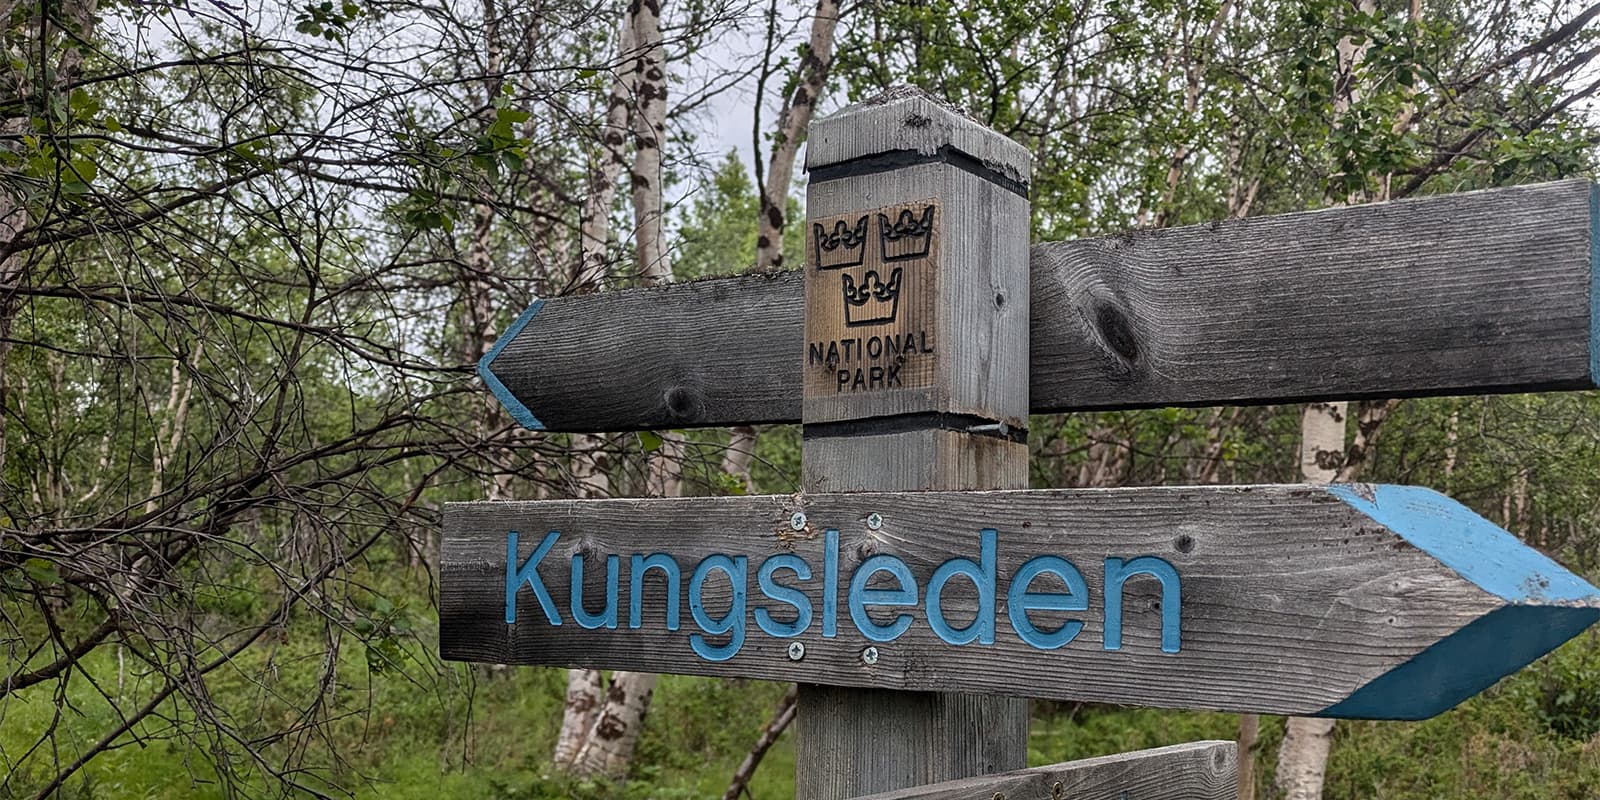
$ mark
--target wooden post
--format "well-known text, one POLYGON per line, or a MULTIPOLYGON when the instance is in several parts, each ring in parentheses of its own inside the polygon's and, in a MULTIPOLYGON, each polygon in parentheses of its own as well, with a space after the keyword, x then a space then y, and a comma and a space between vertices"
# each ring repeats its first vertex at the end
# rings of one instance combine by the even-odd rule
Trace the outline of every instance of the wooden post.
MULTIPOLYGON (((1027 486, 1030 157, 1024 148, 914 89, 900 89, 813 123, 809 131, 803 372, 803 485, 806 492, 1008 489, 1027 486)), ((801 684, 798 699, 797 798, 828 800, 1022 768, 1027 760, 1028 704, 1023 699, 956 694, 895 692, 801 684)), ((916 532, 868 513, 856 530, 840 530, 841 561, 869 558, 879 537, 915 537, 916 532)), ((904 655, 890 642, 860 652, 862 663, 892 669, 904 655)))

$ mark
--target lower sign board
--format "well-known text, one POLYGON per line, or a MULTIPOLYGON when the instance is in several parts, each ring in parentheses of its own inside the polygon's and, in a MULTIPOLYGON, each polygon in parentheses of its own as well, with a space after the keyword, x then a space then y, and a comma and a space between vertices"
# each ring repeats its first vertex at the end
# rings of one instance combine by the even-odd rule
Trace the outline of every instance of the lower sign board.
POLYGON ((1063 800, 1067 798, 1136 800, 1236 800, 1238 794, 1237 749, 1234 741, 1202 741, 1090 758, 1015 771, 967 778, 858 797, 853 800, 981 800, 985 798, 1045 799, 1063 800))
POLYGON ((1600 591, 1461 505, 1430 490, 1399 486, 1349 485, 832 494, 715 498, 467 503, 447 505, 441 567, 441 652, 446 659, 743 677, 902 690, 951 690, 1150 706, 1383 719, 1421 719, 1451 708, 1600 620, 1600 591))

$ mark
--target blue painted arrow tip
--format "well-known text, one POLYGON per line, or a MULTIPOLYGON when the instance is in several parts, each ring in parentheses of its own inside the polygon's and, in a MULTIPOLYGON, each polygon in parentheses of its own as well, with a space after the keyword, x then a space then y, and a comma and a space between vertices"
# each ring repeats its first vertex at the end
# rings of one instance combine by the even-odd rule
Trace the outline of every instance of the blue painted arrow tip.
POLYGON ((1451 498, 1430 489, 1399 485, 1338 484, 1327 487, 1329 492, 1481 588, 1509 603, 1554 603, 1577 601, 1600 602, 1600 590, 1510 534, 1451 498))
POLYGON ((1321 711, 1318 716, 1376 719, 1425 719, 1454 706, 1553 649, 1600 620, 1600 590, 1459 503, 1439 493, 1423 488, 1386 485, 1333 485, 1327 491, 1434 558, 1466 580, 1508 603, 1457 630, 1396 668, 1373 679, 1344 700, 1321 711))
POLYGON ((519 316, 507 330, 498 337, 494 345, 478 362, 477 369, 479 376, 513 419, 530 430, 544 430, 545 426, 521 401, 516 398, 492 370, 492 363, 507 344, 515 338, 542 307, 544 300, 536 300, 519 316))

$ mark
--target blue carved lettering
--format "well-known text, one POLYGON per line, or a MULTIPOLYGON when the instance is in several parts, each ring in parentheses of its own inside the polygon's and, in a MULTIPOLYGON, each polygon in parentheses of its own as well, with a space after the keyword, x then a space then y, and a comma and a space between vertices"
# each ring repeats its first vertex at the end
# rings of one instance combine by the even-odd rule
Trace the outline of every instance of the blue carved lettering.
POLYGON ((644 574, 650 569, 659 569, 666 583, 665 612, 666 624, 668 631, 677 631, 680 625, 680 586, 681 576, 679 564, 671 555, 657 553, 647 556, 633 554, 630 561, 630 607, 629 628, 636 629, 641 627, 644 574))
POLYGON ((791 570, 799 581, 809 580, 811 576, 810 568, 804 560, 794 554, 780 554, 765 559, 758 571, 758 586, 766 597, 793 607, 796 611, 796 618, 790 622, 781 622, 773 618, 766 607, 754 608, 753 615, 756 623, 761 630, 772 636, 785 638, 799 636, 809 627, 812 615, 811 601, 804 592, 796 588, 776 583, 774 575, 780 569, 791 570))
POLYGON ((1105 617, 1102 646, 1107 650, 1120 650, 1122 645, 1123 585, 1130 576, 1141 574, 1155 577, 1161 585, 1161 650, 1170 653, 1179 652, 1181 645, 1181 589, 1179 576, 1175 568, 1165 560, 1152 556, 1141 556, 1126 562, 1119 558, 1105 558, 1105 617))
POLYGON ((700 562, 690 579, 689 602, 692 617, 703 633, 710 635, 730 634, 730 640, 724 645, 711 645, 702 634, 690 634, 690 647, 696 654, 709 661, 724 661, 736 654, 742 646, 745 636, 747 568, 748 560, 744 555, 732 558, 718 554, 709 556, 700 562), (730 608, 720 619, 714 619, 705 608, 703 596, 704 585, 713 570, 722 571, 730 583, 730 608))
POLYGON ((1035 648, 1047 650, 1060 648, 1071 642, 1082 630, 1083 622, 1069 619, 1053 631, 1040 631, 1027 616, 1029 610, 1070 611, 1084 611, 1088 607, 1089 593, 1082 574, 1069 560, 1055 556, 1037 556, 1023 564, 1013 576, 1008 593, 1008 615, 1013 628, 1021 640, 1035 648), (1054 575, 1065 584, 1066 592, 1029 592, 1033 580, 1044 573, 1054 575))
POLYGON ((930 626, 939 637, 949 644, 968 644, 976 641, 987 646, 995 642, 997 530, 988 527, 980 532, 980 558, 977 564, 968 559, 952 559, 941 564, 931 576, 926 594, 927 618, 930 626), (957 575, 963 575, 974 583, 978 598, 977 615, 967 626, 958 629, 951 626, 944 616, 942 593, 948 581, 957 575))
POLYGON ((606 560, 605 601, 604 611, 599 614, 590 614, 583 605, 583 558, 581 554, 574 554, 571 559, 570 602, 571 611, 577 624, 586 629, 600 628, 615 629, 618 623, 618 576, 620 559, 615 555, 607 555, 606 560))
POLYGON ((917 586, 909 567, 901 560, 893 556, 879 554, 866 559, 853 574, 848 597, 850 615, 858 630, 868 639, 879 642, 893 641, 908 629, 914 617, 908 613, 898 614, 893 621, 881 625, 873 622, 867 612, 867 606, 903 607, 917 605, 917 586), (893 576, 899 583, 898 589, 867 589, 871 576, 879 571, 893 576))
POLYGON ((553 601, 542 581, 537 568, 559 537, 559 531, 550 531, 531 555, 519 568, 514 568, 518 547, 518 531, 508 531, 507 544, 507 558, 505 619, 507 624, 516 623, 516 609, 515 594, 525 582, 532 589, 551 626, 558 626, 562 623, 553 601))

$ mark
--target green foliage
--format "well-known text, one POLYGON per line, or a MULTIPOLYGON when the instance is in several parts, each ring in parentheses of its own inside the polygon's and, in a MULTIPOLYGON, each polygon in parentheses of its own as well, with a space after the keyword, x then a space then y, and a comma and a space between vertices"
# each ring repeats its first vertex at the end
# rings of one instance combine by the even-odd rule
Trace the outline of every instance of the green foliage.
MULTIPOLYGON (((689 198, 688 207, 675 234, 677 250, 673 269, 680 281, 740 273, 748 270, 755 261, 757 240, 759 199, 754 184, 736 153, 730 151, 715 167, 708 182, 689 198)), ((791 200, 786 212, 783 234, 783 252, 786 265, 799 263, 803 248, 803 212, 797 202, 791 200)))

